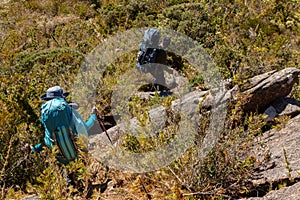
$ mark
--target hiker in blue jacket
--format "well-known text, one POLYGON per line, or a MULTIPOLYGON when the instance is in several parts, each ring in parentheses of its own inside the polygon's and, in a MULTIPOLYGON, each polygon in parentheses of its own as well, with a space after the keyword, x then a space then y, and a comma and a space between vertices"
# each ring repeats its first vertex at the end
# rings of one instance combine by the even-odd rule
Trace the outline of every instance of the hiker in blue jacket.
POLYGON ((60 163, 67 164, 78 156, 77 155, 78 147, 76 143, 79 135, 83 135, 88 137, 88 131, 94 124, 97 119, 96 114, 97 110, 94 106, 92 113, 87 121, 85 123, 84 121, 76 110, 79 106, 75 103, 68 104, 65 99, 69 94, 68 92, 64 92, 60 86, 56 86, 49 88, 45 94, 41 96, 41 100, 47 100, 41 107, 41 120, 45 133, 44 137, 44 141, 36 145, 31 147, 31 152, 39 152, 46 146, 51 149, 53 145, 57 145, 59 149, 60 153, 57 157, 60 163), (60 111, 46 117, 45 116, 50 109, 56 106, 57 105, 62 106, 62 110, 68 111, 70 113, 66 115, 61 115, 61 119, 55 119, 59 122, 46 123, 43 121, 43 117, 48 119, 57 114, 58 116, 60 111))

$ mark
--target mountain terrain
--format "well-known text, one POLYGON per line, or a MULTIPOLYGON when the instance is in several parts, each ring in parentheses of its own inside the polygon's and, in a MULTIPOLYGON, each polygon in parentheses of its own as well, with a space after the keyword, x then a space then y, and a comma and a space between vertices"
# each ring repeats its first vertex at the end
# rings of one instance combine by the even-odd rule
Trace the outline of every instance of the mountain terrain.
MULTIPOLYGON (((236 0, 198 1, 180 0, 146 1, 124 0, 34 0, 18 1, 0 1, 0 77, 1 81, 0 98, 1 109, 0 114, 0 199, 7 199, 295 199, 299 198, 299 138, 300 90, 299 86, 300 60, 300 0, 258 0, 248 1, 236 0), (89 102, 96 106, 113 144, 109 141, 105 132, 96 125, 92 130, 90 141, 93 146, 88 154, 64 167, 55 160, 55 152, 46 149, 39 154, 31 154, 24 148, 26 144, 37 144, 44 134, 40 122, 40 107, 43 102, 40 97, 50 86, 59 85, 69 93, 68 100, 79 102, 81 115, 86 118, 92 108, 89 102), (170 91, 156 92, 148 82, 136 88, 131 87, 132 81, 144 76, 136 72, 137 53, 143 32, 148 27, 158 27, 165 36, 180 33, 181 37, 174 37, 168 50, 168 65, 173 73, 165 73, 170 91), (140 163, 125 156, 121 157, 116 150, 123 150, 138 155, 147 155, 173 143, 177 138, 180 143, 169 151, 147 157, 140 163), (74 184, 69 186, 63 178, 63 167, 73 176, 74 184), (113 100, 123 94, 129 107, 113 100), (128 107, 127 115, 119 116, 118 111, 128 107), (182 37, 193 42, 180 46, 182 37), (93 69, 88 67, 87 61, 97 61, 93 69), (150 137, 144 135, 151 132, 150 137)), ((147 74, 144 80, 152 80, 147 74)))

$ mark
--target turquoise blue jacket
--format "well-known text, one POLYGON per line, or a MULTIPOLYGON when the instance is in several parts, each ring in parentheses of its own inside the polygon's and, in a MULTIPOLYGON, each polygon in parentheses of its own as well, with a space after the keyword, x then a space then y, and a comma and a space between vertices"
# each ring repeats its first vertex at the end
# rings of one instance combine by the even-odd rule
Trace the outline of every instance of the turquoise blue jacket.
MULTIPOLYGON (((63 145, 59 147, 66 152, 66 157, 63 157, 57 156, 57 158, 61 163, 66 164, 70 162, 75 157, 77 157, 77 153, 75 151, 69 150, 73 148, 69 148, 75 143, 73 136, 70 136, 70 134, 64 134, 64 132, 68 131, 66 127, 60 127, 60 130, 56 135, 54 139, 53 136, 49 131, 48 129, 44 124, 45 134, 42 142, 32 147, 32 152, 38 152, 42 151, 45 146, 46 146, 51 149, 55 143, 55 139, 58 140, 64 140, 63 145)), ((91 115, 87 121, 85 122, 79 114, 75 109, 72 109, 72 121, 71 126, 72 132, 80 135, 81 136, 86 136, 87 139, 88 137, 88 131, 92 126, 93 128, 94 123, 97 119, 96 114, 91 114, 91 115)))

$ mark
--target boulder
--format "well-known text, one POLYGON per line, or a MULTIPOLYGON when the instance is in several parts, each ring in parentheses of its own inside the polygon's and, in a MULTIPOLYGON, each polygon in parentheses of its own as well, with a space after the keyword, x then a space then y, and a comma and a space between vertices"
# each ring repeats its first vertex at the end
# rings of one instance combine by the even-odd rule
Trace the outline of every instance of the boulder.
POLYGON ((263 112, 272 102, 281 97, 286 97, 291 91, 293 86, 298 80, 298 75, 300 74, 300 70, 296 68, 286 68, 277 72, 273 71, 254 77, 245 84, 243 94, 247 97, 247 101, 244 103, 243 107, 245 111, 256 111, 263 112))
POLYGON ((300 114, 300 101, 297 100, 293 98, 287 97, 281 97, 273 102, 265 111, 264 114, 265 114, 269 117, 267 117, 267 121, 271 121, 277 116, 289 116, 293 117, 299 114, 300 114))
POLYGON ((254 78, 250 78, 250 79, 245 81, 242 89, 244 91, 248 90, 256 86, 260 83, 267 79, 272 75, 277 72, 275 71, 277 70, 273 70, 268 72, 252 77, 254 78))
MULTIPOLYGON (((138 119, 134 118, 130 119, 126 122, 120 123, 113 127, 107 130, 107 133, 113 142, 114 146, 117 146, 120 138, 126 133, 130 133, 132 135, 137 135, 144 131, 151 134, 147 136, 152 136, 152 134, 156 134, 156 130, 158 130, 164 127, 166 123, 167 111, 163 106, 158 106, 148 111, 149 123, 145 126, 140 126, 138 119)), ((205 91, 196 90, 196 91, 191 92, 184 95, 179 99, 172 101, 170 108, 170 110, 174 115, 182 113, 186 114, 191 117, 198 111, 199 105, 204 99, 205 95, 209 92, 205 91)), ((100 158, 104 156, 105 152, 109 151, 112 146, 106 134, 103 131, 102 133, 90 136, 90 151, 95 157, 100 158)))
POLYGON ((218 91, 214 91, 215 89, 210 90, 209 93, 205 99, 202 104, 202 107, 206 109, 210 109, 214 106, 217 106, 225 103, 230 101, 234 101, 238 99, 236 99, 237 93, 239 92, 239 88, 237 85, 232 88, 228 90, 227 91, 224 87, 222 90, 220 88, 218 91))
MULTIPOLYGON (((299 183, 297 183, 300 171, 300 116, 299 101, 291 98, 287 97, 291 91, 294 84, 298 81, 298 77, 300 70, 295 68, 287 68, 280 71, 272 71, 255 77, 249 80, 247 84, 242 89, 242 93, 248 97, 246 102, 242 107, 247 111, 264 111, 271 119, 278 115, 288 115, 294 117, 279 130, 273 129, 265 133, 256 140, 254 146, 252 154, 257 158, 257 167, 251 177, 250 181, 254 187, 260 188, 264 188, 269 185, 274 186, 286 181, 292 186, 284 187, 279 190, 270 192, 263 197, 254 197, 251 199, 282 199, 283 196, 293 200, 295 196, 300 196, 299 183)), ((170 111, 175 114, 182 112, 187 114, 191 118, 198 110, 199 106, 210 109, 229 101, 236 100, 237 94, 241 90, 237 85, 231 89, 227 90, 223 86, 221 90, 217 88, 206 91, 193 91, 172 102, 168 111, 162 105, 152 109, 148 112, 149 121, 153 123, 153 130, 164 127, 167 114, 170 111)), ((121 136, 128 132, 139 134, 142 128, 136 118, 132 118, 109 129, 107 131, 116 147, 121 136)), ((90 141, 97 147, 91 150, 92 154, 100 159, 112 148, 105 134, 101 133, 93 136, 90 141)), ((149 98, 152 94, 148 92, 144 98, 149 98)))
POLYGON ((279 190, 275 190, 271 191, 266 195, 262 197, 254 197, 246 199, 248 200, 285 200, 283 199, 290 200, 298 200, 300 197, 300 182, 297 183, 291 186, 287 187, 280 188, 279 190))
MULTIPOLYGON (((259 137, 257 142, 254 147, 253 154, 257 160, 258 166, 252 176, 251 183, 256 187, 267 185, 275 185, 285 181, 292 184, 293 180, 299 180, 300 164, 300 145, 299 147, 300 139, 300 115, 293 118, 280 130, 273 129, 267 132, 265 132, 263 136, 259 137)), ((293 191, 293 192, 297 191, 297 195, 300 196, 300 190, 296 188, 295 190, 291 189, 283 189, 276 195, 279 195, 278 198, 271 198, 274 193, 270 194, 268 199, 280 199, 280 193, 284 191, 293 191)), ((294 194, 286 194, 287 196, 294 194)))

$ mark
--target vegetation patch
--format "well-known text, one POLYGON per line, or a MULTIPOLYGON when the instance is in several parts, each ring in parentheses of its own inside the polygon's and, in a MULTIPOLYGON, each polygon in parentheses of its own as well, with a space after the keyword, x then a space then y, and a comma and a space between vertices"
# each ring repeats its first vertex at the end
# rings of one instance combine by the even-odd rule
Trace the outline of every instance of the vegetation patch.
MULTIPOLYGON (((67 198, 92 199, 223 199, 255 196, 254 191, 259 191, 259 196, 263 196, 269 190, 292 184, 297 180, 285 180, 256 188, 248 182, 249 176, 257 166, 256 159, 250 153, 255 138, 270 128, 280 128, 288 119, 278 118, 276 124, 269 127, 265 122, 263 116, 257 113, 244 113, 240 107, 246 99, 240 98, 228 106, 224 129, 216 145, 205 158, 200 159, 198 151, 208 128, 210 114, 209 110, 200 109, 198 114, 202 116, 193 145, 182 155, 168 166, 156 171, 140 174, 129 173, 108 167, 88 154, 83 154, 81 158, 63 168, 57 161, 52 151, 46 150, 39 154, 31 154, 23 149, 26 143, 32 144, 38 142, 44 134, 39 120, 40 95, 53 85, 59 85, 67 91, 71 91, 77 74, 85 57, 99 44, 120 31, 143 27, 158 27, 171 29, 184 34, 200 43, 211 56, 223 78, 232 80, 232 85, 244 85, 244 80, 264 72, 291 67, 300 68, 300 23, 300 0, 255 0, 251 1, 237 0, 196 1, 182 0, 141 1, 131 0, 65 0, 29 0, 25 1, 8 1, 0 4, 0 107, 0 199, 19 199, 30 194, 36 194, 43 199, 63 199, 67 198), (74 185, 68 188, 62 172, 64 170, 73 175, 74 185)), ((99 109, 100 115, 106 117, 111 116, 111 96, 122 75, 135 67, 137 50, 129 53, 108 66, 97 86, 96 97, 96 105, 99 109)), ((167 127, 155 136, 149 139, 124 135, 122 147, 133 152, 147 152, 167 143, 174 138, 179 118, 168 113, 167 127)), ((141 124, 146 123, 148 116, 143 114, 154 105, 163 105, 168 109, 174 97, 162 97, 156 94, 152 99, 144 100, 134 96, 129 103, 130 115, 139 119, 141 124)), ((170 54, 168 58, 173 69, 187 78, 192 89, 208 89, 201 74, 197 73, 184 58, 170 54)), ((300 95, 299 85, 295 85, 290 96, 299 99, 300 95)))

